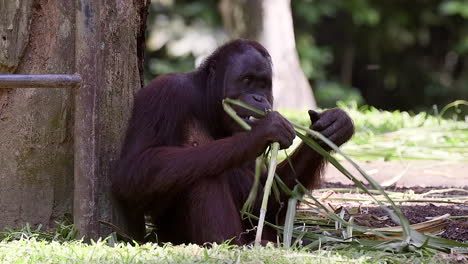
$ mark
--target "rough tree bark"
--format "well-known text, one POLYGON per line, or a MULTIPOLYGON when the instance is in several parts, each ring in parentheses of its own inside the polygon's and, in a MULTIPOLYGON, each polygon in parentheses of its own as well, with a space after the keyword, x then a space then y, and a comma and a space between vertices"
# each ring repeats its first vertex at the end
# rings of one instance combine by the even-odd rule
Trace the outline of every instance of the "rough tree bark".
POLYGON ((0 212, 0 230, 7 226, 17 226, 25 223, 49 225, 66 214, 73 212, 74 221, 82 236, 93 238, 107 235, 109 230, 97 222, 102 220, 116 224, 131 233, 136 231, 125 225, 126 219, 119 204, 110 195, 109 188, 111 168, 119 153, 127 122, 131 112, 134 94, 142 85, 142 66, 146 17, 149 0, 113 0, 103 1, 81 0, 70 1, 54 0, 0 0, 0 73, 42 74, 47 73, 79 73, 83 80, 82 87, 76 91, 69 89, 0 89, 0 212), (75 119, 78 126, 72 126, 75 119))
POLYGON ((80 235, 89 238, 95 238, 109 233, 107 228, 99 224, 98 220, 105 220, 123 229, 137 240, 142 237, 144 230, 135 230, 133 226, 127 226, 127 217, 136 217, 143 221, 143 215, 130 215, 126 213, 118 212, 129 208, 121 208, 110 194, 110 175, 113 163, 118 156, 128 120, 130 116, 135 92, 142 87, 142 65, 146 19, 149 0, 135 0, 131 1, 121 0, 98 1, 92 0, 77 0, 76 62, 77 72, 81 75, 83 82, 76 101, 76 118, 79 123, 75 129, 75 193, 74 213, 75 225, 80 231, 80 235))
POLYGON ((263 44, 268 50, 272 56, 274 68, 274 86, 275 108, 301 109, 308 108, 315 108, 316 104, 312 92, 311 88, 300 66, 295 44, 295 39, 290 4, 290 0, 222 0, 220 4, 220 9, 226 29, 232 38, 246 38, 256 40, 263 44))
MULTIPOLYGON (((7 226, 19 226, 28 222, 33 225, 41 224, 48 227, 72 211, 73 191, 73 97, 71 89, 0 89, 0 230, 7 226)), ((33 74, 46 73, 73 73, 75 68, 74 53, 74 5, 72 1, 48 0, 27 0, 21 1, 7 0, 0 2, 0 74, 11 73, 33 74)))

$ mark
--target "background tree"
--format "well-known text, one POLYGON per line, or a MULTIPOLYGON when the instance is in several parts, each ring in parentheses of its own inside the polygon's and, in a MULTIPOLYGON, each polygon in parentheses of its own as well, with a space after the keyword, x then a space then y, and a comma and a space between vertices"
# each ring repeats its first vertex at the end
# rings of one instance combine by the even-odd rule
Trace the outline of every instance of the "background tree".
POLYGON ((398 1, 381 1, 359 0, 344 1, 334 0, 293 0, 292 5, 299 53, 307 76, 314 82, 315 92, 322 106, 333 106, 337 99, 341 99, 357 89, 364 98, 365 103, 384 109, 419 110, 431 108, 435 104, 442 106, 457 99, 468 98, 468 2, 458 0, 398 1))
MULTIPOLYGON (((314 95, 319 107, 334 107, 338 100, 373 105, 383 109, 430 110, 434 104, 442 106, 456 99, 468 98, 467 48, 468 44, 468 3, 463 0, 372 1, 368 0, 290 0, 294 24, 295 42, 302 70, 313 87, 314 95)), ((163 73, 193 69, 196 61, 200 61, 203 48, 211 50, 226 39, 222 32, 224 26, 217 7, 220 2, 231 7, 225 10, 229 19, 235 14, 236 30, 257 32, 264 26, 259 21, 282 1, 209 0, 203 1, 175 0, 152 0, 153 7, 150 14, 155 18, 150 20, 150 37, 148 42, 147 79, 163 73)), ((291 38, 284 35, 277 43, 288 42, 291 38)), ((280 23, 275 30, 286 24, 280 23)))
POLYGON ((152 0, 148 20, 148 33, 145 58, 145 81, 147 82, 161 74, 192 71, 202 60, 216 48, 224 43, 228 38, 224 31, 217 6, 218 0, 193 1, 189 0, 152 0))
POLYGON ((219 4, 225 27, 232 38, 244 38, 256 40, 263 44, 271 54, 274 67, 274 89, 275 107, 280 108, 298 109, 313 108, 316 106, 310 85, 300 66, 296 48, 290 2, 289 0, 222 0, 219 4))

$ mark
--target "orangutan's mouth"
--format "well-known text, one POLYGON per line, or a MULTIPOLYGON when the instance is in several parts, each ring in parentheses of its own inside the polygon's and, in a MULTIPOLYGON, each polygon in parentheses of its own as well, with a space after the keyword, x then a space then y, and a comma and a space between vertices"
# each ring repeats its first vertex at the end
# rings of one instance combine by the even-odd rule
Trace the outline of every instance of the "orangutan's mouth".
POLYGON ((259 120, 259 118, 251 115, 249 116, 240 117, 245 121, 245 122, 251 125, 252 124, 253 124, 259 120))

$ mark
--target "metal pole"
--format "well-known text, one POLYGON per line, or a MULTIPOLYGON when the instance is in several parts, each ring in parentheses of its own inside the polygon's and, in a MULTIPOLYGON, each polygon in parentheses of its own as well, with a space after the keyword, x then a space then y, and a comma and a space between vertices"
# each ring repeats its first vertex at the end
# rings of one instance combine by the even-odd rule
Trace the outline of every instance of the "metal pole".
POLYGON ((34 75, 12 74, 0 74, 0 89, 3 88, 79 88, 81 84, 81 79, 80 75, 76 74, 46 74, 34 75))

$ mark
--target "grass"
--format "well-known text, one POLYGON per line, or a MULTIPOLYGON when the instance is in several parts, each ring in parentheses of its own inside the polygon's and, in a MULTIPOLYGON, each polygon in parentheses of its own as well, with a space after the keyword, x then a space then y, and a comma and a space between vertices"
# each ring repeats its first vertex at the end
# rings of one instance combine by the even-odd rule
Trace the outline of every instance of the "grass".
POLYGON ((55 227, 50 230, 45 230, 42 225, 33 228, 29 223, 20 228, 6 228, 6 230, 0 233, 0 241, 6 242, 19 240, 24 239, 35 239, 47 241, 65 242, 74 240, 77 236, 77 231, 72 225, 70 220, 66 219, 60 222, 56 222, 55 227))
MULTIPOLYGON (((340 107, 349 113, 355 124, 356 132, 351 141, 343 146, 342 150, 354 159, 361 160, 435 160, 468 161, 468 122, 457 116, 447 119, 442 118, 436 115, 431 115, 425 112, 414 114, 402 111, 383 111, 367 106, 359 108, 355 105, 348 105, 340 104, 340 107)), ((284 110, 280 112, 289 120, 307 126, 310 122, 307 115, 301 112, 284 110)), ((297 140, 293 146, 297 146, 301 142, 297 140)))
MULTIPOLYGON (((73 240, 77 233, 68 225, 59 223, 55 231, 49 232, 37 228, 33 229, 28 225, 23 228, 0 233, 0 263, 447 263, 465 258, 457 254, 449 255, 425 249, 427 240, 419 249, 412 244, 404 244, 412 249, 394 251, 403 244, 397 241, 390 247, 378 247, 360 244, 366 240, 353 239, 353 244, 346 238, 338 238, 344 241, 336 244, 318 241, 314 236, 335 239, 331 236, 311 232, 305 235, 310 236, 317 250, 310 251, 295 242, 290 249, 275 248, 271 246, 263 247, 246 246, 242 247, 231 246, 227 244, 214 244, 209 247, 201 247, 194 245, 173 246, 169 244, 162 246, 150 243, 142 245, 132 245, 124 243, 114 243, 112 238, 88 244, 73 240)), ((344 152, 349 154, 353 159, 398 159, 446 159, 468 161, 468 122, 451 119, 442 119, 438 116, 421 113, 413 115, 406 112, 394 112, 380 111, 374 108, 362 108, 341 105, 352 117, 356 126, 356 135, 344 148, 344 152)), ((358 231, 350 220, 346 221, 331 212, 326 212, 327 208, 321 208, 322 214, 330 214, 330 219, 325 219, 328 225, 339 225, 335 229, 347 236, 358 231)), ((309 126, 309 121, 306 113, 281 111, 288 119, 304 126, 309 126)), ((297 238, 300 219, 294 219, 294 212, 292 212, 290 231, 297 238)), ((424 195, 415 197, 408 197, 395 193, 387 193, 393 200, 404 199, 425 199, 424 195)), ((385 202, 384 197, 378 195, 375 202, 385 202)), ((309 222, 313 219, 304 219, 309 222)), ((413 238, 411 233, 408 237, 413 238)))
POLYGON ((272 247, 237 247, 224 244, 214 244, 211 248, 207 248, 191 245, 173 246, 169 245, 161 246, 149 243, 142 245, 117 244, 113 247, 108 246, 105 242, 101 241, 89 245, 78 241, 60 243, 54 241, 50 242, 33 239, 22 239, 17 241, 5 242, 0 242, 0 263, 103 263, 113 263, 117 264, 124 263, 245 263, 273 263, 277 264, 290 263, 319 263, 323 264, 342 263, 435 263, 448 263, 440 260, 443 255, 436 256, 407 254, 395 254, 379 251, 362 251, 356 248, 348 249, 322 249, 311 252, 297 249, 286 250, 272 247))

